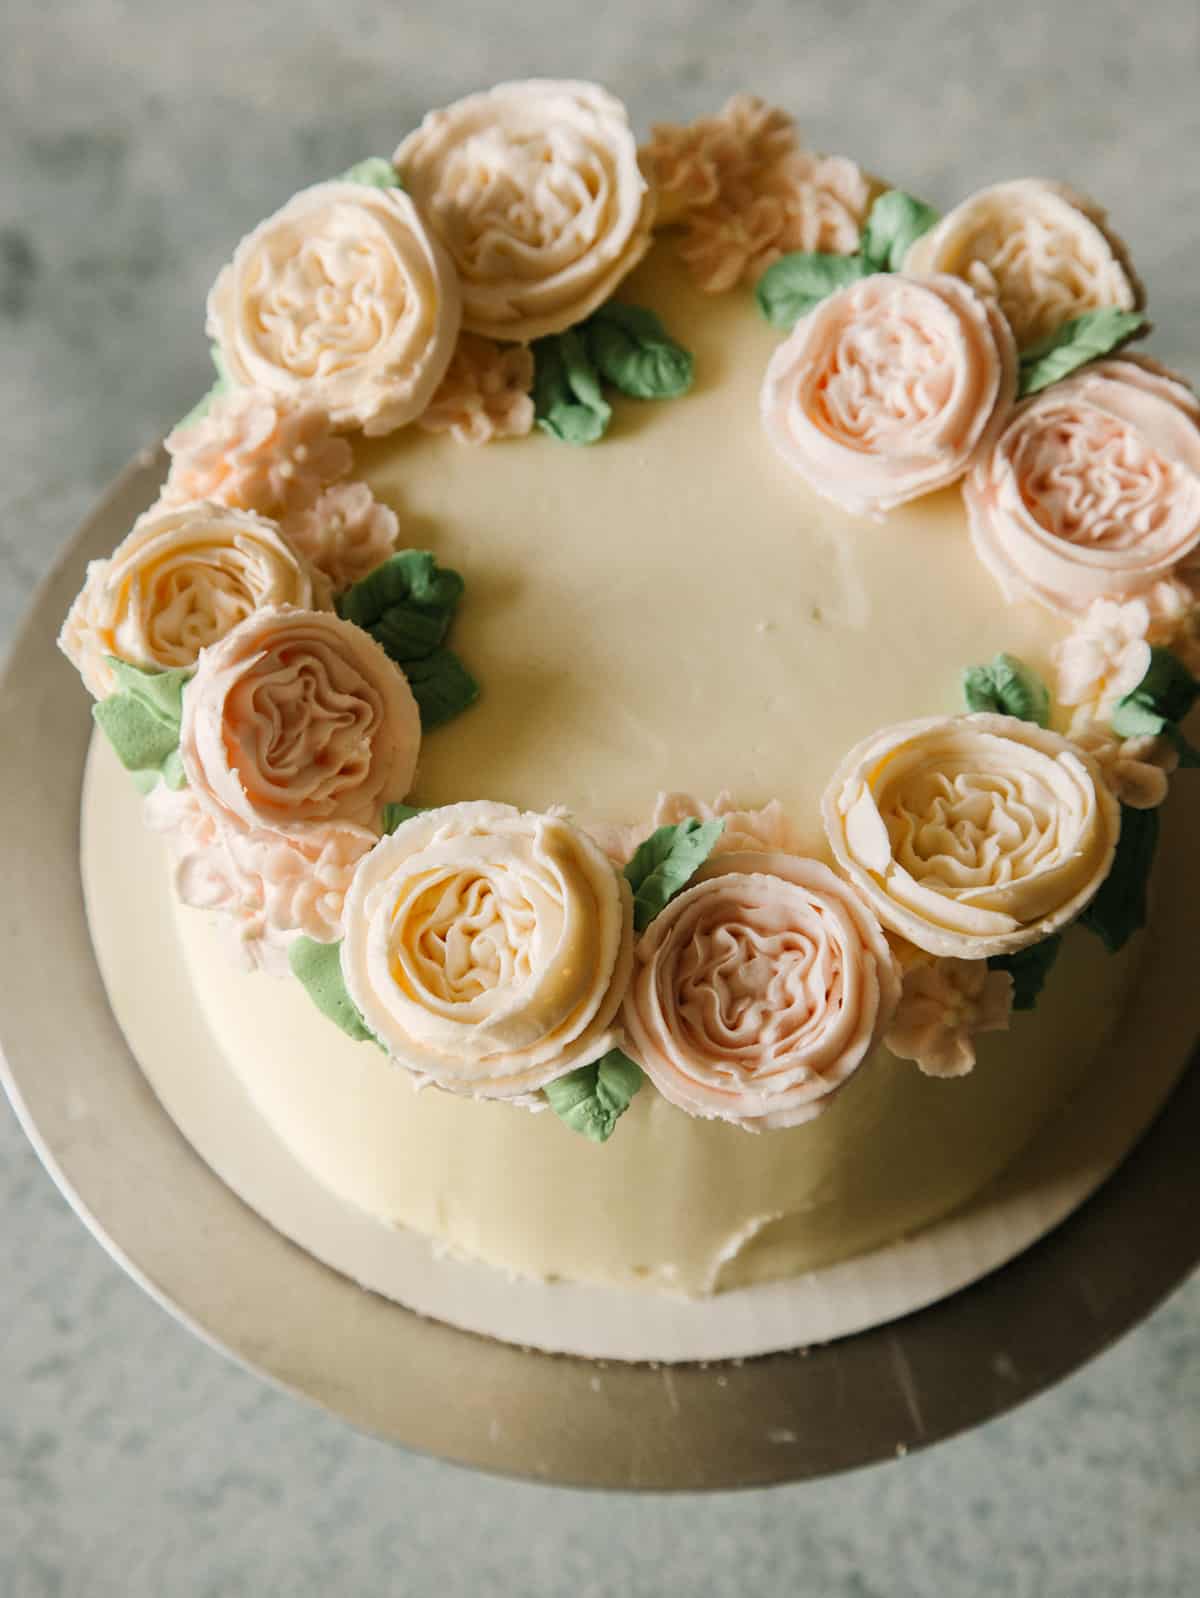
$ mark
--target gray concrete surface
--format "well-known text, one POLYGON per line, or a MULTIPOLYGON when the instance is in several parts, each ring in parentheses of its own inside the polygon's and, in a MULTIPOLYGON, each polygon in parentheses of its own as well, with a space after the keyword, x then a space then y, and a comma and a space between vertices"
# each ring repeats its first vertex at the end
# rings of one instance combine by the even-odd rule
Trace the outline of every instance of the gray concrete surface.
MULTIPOLYGON (((190 404, 207 379, 200 304, 234 238, 297 187, 393 144, 424 108, 500 78, 540 73, 598 76, 626 98, 636 118, 699 113, 744 86, 795 108, 814 144, 849 153, 942 204, 985 180, 1033 172, 1067 176, 1103 198, 1134 243, 1158 329, 1153 347, 1200 378, 1195 259, 1200 233, 1200 13, 1192 0, 1075 0, 1044 6, 881 0, 608 1, 591 7, 299 0, 7 0, 0 17, 0 370, 4 455, 0 484, 0 644, 7 638, 40 575, 107 478, 190 404)), ((605 1499, 479 1479, 361 1438, 267 1389, 191 1339, 126 1280, 69 1214, 6 1111, 0 1113, 0 1598, 263 1598, 275 1594, 569 1595, 818 1594, 830 1598, 1003 1595, 1012 1598, 1183 1598, 1200 1590, 1200 1281, 1194 1281, 1112 1352, 1025 1410, 918 1458, 817 1485, 708 1500, 605 1499)))

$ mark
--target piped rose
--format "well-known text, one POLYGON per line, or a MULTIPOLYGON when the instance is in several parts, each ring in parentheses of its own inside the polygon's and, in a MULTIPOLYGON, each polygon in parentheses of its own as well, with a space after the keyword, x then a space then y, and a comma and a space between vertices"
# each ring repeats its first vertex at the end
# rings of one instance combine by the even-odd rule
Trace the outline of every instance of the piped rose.
POLYGON ((523 342, 560 332, 582 320, 607 299, 648 250, 654 216, 654 197, 639 167, 637 149, 624 106, 604 90, 589 83, 535 80, 504 84, 431 113, 395 152, 395 163, 414 201, 453 259, 462 285, 465 328, 506 341, 523 342))
POLYGON ((1019 406, 993 446, 979 460, 963 486, 974 548, 1010 600, 1032 598, 1061 613, 1080 615, 1097 599, 1127 599, 1151 592, 1200 542, 1200 403, 1182 380, 1143 359, 1120 358, 1096 363, 1019 406))
POLYGON ((830 295, 802 319, 770 360, 761 396, 762 417, 769 440, 781 458, 823 496, 855 513, 877 514, 949 484, 965 473, 975 453, 989 444, 1003 424, 1015 397, 1018 365, 1012 335, 997 309, 956 279, 944 277, 921 281, 897 274, 877 274, 830 295))
POLYGON ((826 791, 822 807, 827 836, 839 866, 867 900, 883 924, 929 953, 971 960, 1012 952, 1045 938, 1079 914, 1100 888, 1111 866, 1120 827, 1119 809, 1093 759, 1057 734, 1014 718, 987 713, 907 722, 885 728, 851 749, 826 791))
POLYGON ((546 1083, 602 1056, 619 1041, 612 1028, 630 970, 632 947, 631 890, 592 841, 561 818, 521 812, 510 806, 475 801, 420 813, 402 824, 361 862, 347 898, 341 964, 347 990, 367 1025, 395 1060, 444 1089, 470 1096, 511 1099, 536 1091, 546 1083))
POLYGON ((184 699, 180 752, 187 781, 202 807, 224 824, 274 831, 300 824, 342 822, 376 829, 384 803, 401 799, 411 787, 421 738, 417 704, 404 676, 367 632, 328 613, 272 608, 255 614, 202 656, 184 699))
POLYGON ((1108 307, 1132 311, 1143 304, 1141 287, 1126 261, 1124 247, 1108 231, 1105 211, 1063 185, 1043 180, 1027 179, 998 184, 968 197, 911 246, 903 263, 906 272, 918 275, 943 273, 962 277, 984 293, 997 299, 1022 349, 1037 343, 1083 312, 1108 307))
POLYGON ((751 1131, 797 1125, 822 1112, 879 1040, 900 996, 900 973, 879 923, 854 892, 821 863, 780 853, 736 852, 709 862, 688 887, 653 921, 636 946, 634 971, 623 1013, 629 1041, 626 1047, 667 1099, 695 1116, 724 1119, 751 1131))
POLYGON ((90 563, 85 586, 70 609, 58 642, 95 698, 107 697, 116 687, 106 656, 114 656, 146 671, 191 668, 202 650, 218 642, 249 616, 263 607, 288 605, 311 609, 329 605, 328 586, 291 547, 274 524, 250 513, 207 502, 176 508, 154 507, 143 515, 109 559, 90 563))
POLYGON ((304 397, 324 406, 337 428, 361 427, 368 435, 385 434, 415 419, 426 408, 452 357, 462 315, 454 267, 402 190, 334 180, 302 191, 242 240, 208 296, 207 325, 233 383, 304 397))

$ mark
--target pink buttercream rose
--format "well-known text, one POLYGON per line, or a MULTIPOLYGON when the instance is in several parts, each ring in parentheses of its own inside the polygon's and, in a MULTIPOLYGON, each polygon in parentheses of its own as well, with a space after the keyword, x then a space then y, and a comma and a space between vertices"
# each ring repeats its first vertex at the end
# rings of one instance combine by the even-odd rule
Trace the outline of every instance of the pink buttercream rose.
POLYGON ((956 278, 936 277, 920 281, 896 273, 871 276, 829 296, 801 320, 770 360, 760 402, 768 439, 782 459, 824 497, 857 514, 877 514, 949 484, 965 473, 977 451, 986 448, 1004 424, 1016 391, 1018 363, 1013 337, 998 309, 956 278))
POLYGON ((353 455, 348 441, 333 435, 328 413, 321 405, 260 389, 234 389, 215 398, 203 418, 175 427, 164 443, 173 460, 161 498, 162 504, 175 505, 197 500, 214 501, 278 520, 311 507, 326 486, 349 473, 353 455))
POLYGON ((203 652, 184 698, 180 751, 187 780, 202 806, 220 820, 275 832, 297 824, 338 822, 376 828, 383 803, 402 799, 412 785, 420 742, 419 710, 404 676, 367 632, 328 613, 271 609, 256 613, 213 648, 203 652))
POLYGON ((282 529, 290 544, 308 561, 309 565, 328 578, 334 591, 341 591, 361 579, 391 556, 396 547, 400 525, 394 510, 376 499, 364 482, 334 483, 311 507, 287 518, 282 529))
POLYGON ((880 1040, 900 994, 899 971, 880 926, 858 896, 821 863, 781 853, 742 852, 718 857, 652 922, 635 948, 634 969, 623 1012, 629 1050, 666 1098, 691 1114, 725 1120, 751 1131, 792 1126, 818 1115, 880 1040))
POLYGON ((1009 972, 991 969, 986 962, 945 958, 913 965, 904 975, 902 996, 884 1040, 888 1049, 898 1057, 915 1061, 922 1072, 930 1076, 951 1077, 968 1074, 976 1064, 975 1036, 988 1031, 1009 1029, 1013 997, 1013 978, 1009 972))
POLYGON ((963 485, 970 527, 976 552, 1010 599, 1032 598, 1061 613, 1081 614, 1097 599, 1126 599, 1151 593, 1200 542, 1200 404, 1182 381, 1147 361, 1127 357, 1099 362, 1022 404, 963 485))

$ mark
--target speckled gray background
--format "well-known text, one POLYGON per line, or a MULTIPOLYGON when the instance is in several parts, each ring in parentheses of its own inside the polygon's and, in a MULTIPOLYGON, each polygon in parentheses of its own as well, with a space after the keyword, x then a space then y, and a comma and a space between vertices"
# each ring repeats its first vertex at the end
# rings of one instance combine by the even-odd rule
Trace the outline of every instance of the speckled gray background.
MULTIPOLYGON (((7 638, 36 580, 107 478, 191 403, 207 380, 202 296, 234 238, 298 187, 371 151, 386 153, 425 107, 503 77, 545 73, 599 76, 629 100, 636 119, 698 113, 745 86, 795 108, 814 143, 852 154, 941 203, 984 180, 1041 171, 1070 177, 1108 201, 1148 283, 1161 351, 1200 378, 1196 243, 1200 236, 1200 11, 1193 0, 956 4, 952 1, 612 0, 590 6, 291 0, 5 0, 0 23, 0 404, 5 437, 0 489, 0 642, 7 638)), ((302 1598, 313 1593, 555 1596, 820 1593, 825 1598, 1002 1594, 1012 1598, 1180 1598, 1200 1591, 1200 1281, 1194 1281, 1114 1351, 1024 1411, 925 1455, 828 1483, 708 1500, 606 1499, 479 1479, 365 1439, 267 1389, 190 1338, 125 1279, 68 1212, 5 1109, 0 1113, 0 1598, 302 1598)))

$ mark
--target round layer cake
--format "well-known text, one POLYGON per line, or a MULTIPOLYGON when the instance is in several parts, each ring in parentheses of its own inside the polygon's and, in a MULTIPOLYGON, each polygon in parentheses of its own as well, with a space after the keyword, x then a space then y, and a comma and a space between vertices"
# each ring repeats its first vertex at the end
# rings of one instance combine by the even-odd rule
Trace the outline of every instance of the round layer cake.
POLYGON ((461 1255, 526 1276, 705 1294, 845 1260, 936 1220, 983 1187, 1086 1082, 1134 983, 1154 818, 1188 704, 1186 558, 1200 537, 1200 414, 1175 379, 1125 356, 1090 365, 1140 329, 1140 288, 1094 207, 1052 184, 1000 185, 944 219, 841 162, 802 154, 788 118, 746 99, 691 129, 660 129, 632 166, 621 108, 589 85, 510 85, 433 116, 395 155, 298 198, 242 245, 209 299, 224 393, 174 436, 165 497, 81 595, 63 640, 100 702, 98 719, 146 798, 99 752, 91 821, 144 802, 178 886, 177 931, 210 1031, 255 1107, 299 1162, 340 1199, 461 1255), (1036 224, 1076 248, 1066 280, 1014 269, 1010 235, 1036 224), (489 193, 458 170, 480 137, 496 158, 509 235, 499 244, 478 217, 489 193), (575 175, 547 192, 522 164, 542 138, 575 175), (327 307, 342 291, 392 350, 387 359, 327 307), (562 207, 574 207, 572 247, 544 236, 562 207), (1011 459, 1023 505, 1004 508, 1011 459))

